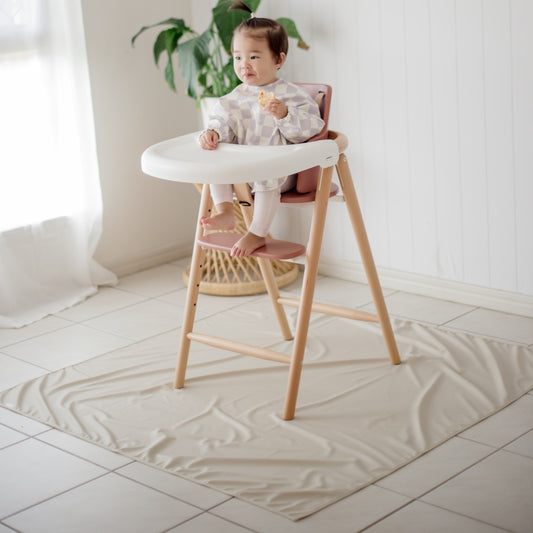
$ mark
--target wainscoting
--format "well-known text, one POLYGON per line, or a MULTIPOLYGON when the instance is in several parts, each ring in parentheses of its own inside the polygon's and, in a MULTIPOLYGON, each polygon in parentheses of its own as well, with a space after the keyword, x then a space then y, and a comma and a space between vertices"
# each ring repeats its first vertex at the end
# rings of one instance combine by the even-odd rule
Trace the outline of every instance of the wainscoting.
MULTIPOLYGON (((270 0, 261 4, 258 15, 293 18, 311 47, 307 52, 292 46, 283 76, 294 81, 324 81, 334 88, 330 126, 347 134, 351 143, 348 153, 378 267, 388 272, 405 272, 439 284, 483 288, 492 294, 516 294, 516 302, 525 301, 515 312, 528 314, 533 288, 533 151, 530 146, 533 133, 533 3, 528 0, 338 0, 326 3, 315 0, 270 0)), ((358 260, 347 218, 339 208, 330 213, 324 247, 324 259, 333 265, 352 264, 358 260)))

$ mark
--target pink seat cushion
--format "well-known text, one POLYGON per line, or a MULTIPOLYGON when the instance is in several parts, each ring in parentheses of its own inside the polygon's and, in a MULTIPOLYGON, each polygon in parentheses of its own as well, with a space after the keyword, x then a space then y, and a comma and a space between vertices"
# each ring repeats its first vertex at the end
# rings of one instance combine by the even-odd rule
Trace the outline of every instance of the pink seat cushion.
MULTIPOLYGON (((306 193, 299 193, 296 189, 292 189, 288 191, 281 194, 281 203, 303 203, 314 202, 316 195, 317 190, 313 190, 306 193)), ((338 191, 338 187, 335 183, 331 183, 329 197, 335 196, 338 191)))
MULTIPOLYGON (((324 84, 296 83, 300 88, 304 90, 318 103, 321 116, 325 123, 321 132, 306 142, 311 142, 328 138, 328 128, 329 114, 331 102, 332 90, 331 86, 324 84)), ((298 173, 296 191, 303 194, 310 192, 316 189, 320 171, 319 167, 314 167, 298 173)))

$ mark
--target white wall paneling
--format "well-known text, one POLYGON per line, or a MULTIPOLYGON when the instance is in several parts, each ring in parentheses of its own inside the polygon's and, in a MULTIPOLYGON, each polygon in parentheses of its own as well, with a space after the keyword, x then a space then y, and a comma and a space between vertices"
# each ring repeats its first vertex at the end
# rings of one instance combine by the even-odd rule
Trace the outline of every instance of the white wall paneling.
POLYGON ((515 211, 516 229, 516 271, 518 292, 529 294, 533 293, 533 208, 533 85, 533 6, 531 0, 512 0, 510 4, 510 13, 511 37, 510 48, 512 101, 514 178, 516 207, 515 211))
POLYGON ((410 270, 415 260, 413 241, 414 237, 411 202, 411 192, 412 186, 410 167, 411 156, 408 115, 409 109, 409 97, 407 81, 407 50, 405 45, 406 23, 404 14, 405 10, 403 3, 389 0, 381 2, 379 14, 381 21, 380 25, 382 45, 382 57, 381 61, 383 92, 383 104, 384 154, 387 183, 387 219, 388 245, 390 252, 389 263, 394 264, 401 270, 410 270), (388 38, 384 39, 385 34, 388 38))
MULTIPOLYGON (((307 52, 291 51, 284 75, 293 81, 328 81, 334 88, 331 128, 347 133, 350 143, 349 156, 376 261, 392 281, 391 271, 449 283, 464 284, 466 293, 473 287, 495 294, 521 295, 520 313, 528 313, 524 298, 533 305, 533 1, 523 0, 334 0, 328 3, 305 0, 270 0, 261 13, 271 16, 287 15, 293 17, 312 48, 307 52)), ((342 264, 357 261, 349 224, 340 211, 334 208, 326 229, 324 259, 331 274, 334 263, 339 265, 338 273, 345 272, 342 264)))
POLYGON ((485 130, 487 165, 487 192, 488 232, 490 275, 490 285, 512 291, 517 290, 516 268, 517 264, 516 241, 515 194, 514 150, 511 63, 512 65, 510 9, 513 0, 498 0, 484 3, 482 7, 482 17, 484 34, 485 112, 485 130))
POLYGON ((458 95, 458 134, 460 154, 462 225, 463 248, 462 253, 464 267, 464 281, 486 286, 490 286, 490 267, 488 249, 488 227, 487 164, 485 134, 485 112, 484 61, 483 47, 484 35, 481 15, 483 8, 482 0, 455 3, 457 31, 457 71, 456 80, 458 95))

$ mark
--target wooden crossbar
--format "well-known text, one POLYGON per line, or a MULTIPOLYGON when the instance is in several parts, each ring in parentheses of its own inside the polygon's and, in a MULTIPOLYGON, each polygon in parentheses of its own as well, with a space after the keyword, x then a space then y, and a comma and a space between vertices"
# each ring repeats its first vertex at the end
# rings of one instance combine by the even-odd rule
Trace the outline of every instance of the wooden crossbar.
MULTIPOLYGON (((311 308, 312 312, 316 312, 355 320, 379 323, 379 317, 375 314, 362 311, 334 305, 317 302, 313 302, 311 308)), ((281 297, 277 300, 280 304, 298 308, 300 304, 300 299, 281 297)))
POLYGON ((214 336, 191 332, 187 334, 187 338, 192 341, 196 341, 218 348, 259 358, 282 363, 290 363, 290 356, 285 355, 270 349, 259 347, 236 341, 214 336))

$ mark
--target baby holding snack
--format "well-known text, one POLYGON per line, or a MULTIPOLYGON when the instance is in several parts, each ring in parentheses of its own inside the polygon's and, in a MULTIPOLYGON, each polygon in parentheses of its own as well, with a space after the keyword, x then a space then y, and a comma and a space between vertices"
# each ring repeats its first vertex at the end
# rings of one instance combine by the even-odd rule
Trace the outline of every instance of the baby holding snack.
MULTIPOLYGON (((294 84, 278 78, 278 71, 285 62, 288 49, 288 39, 285 29, 276 21, 265 18, 256 18, 251 12, 251 17, 238 26, 233 34, 232 49, 235 72, 242 83, 228 95, 220 98, 209 118, 207 129, 200 135, 199 142, 203 149, 214 150, 219 142, 249 145, 282 145, 304 142, 320 132, 324 125, 317 104, 306 92, 294 84)), ((280 194, 293 188, 295 184, 292 177, 285 176, 250 183, 254 197, 253 219, 247 233, 235 243, 230 254, 235 257, 245 257, 265 244, 265 239, 280 203, 280 194)), ((210 187, 217 214, 201 218, 200 224, 207 229, 233 229, 235 225, 233 209, 233 186, 216 184, 210 187)))

